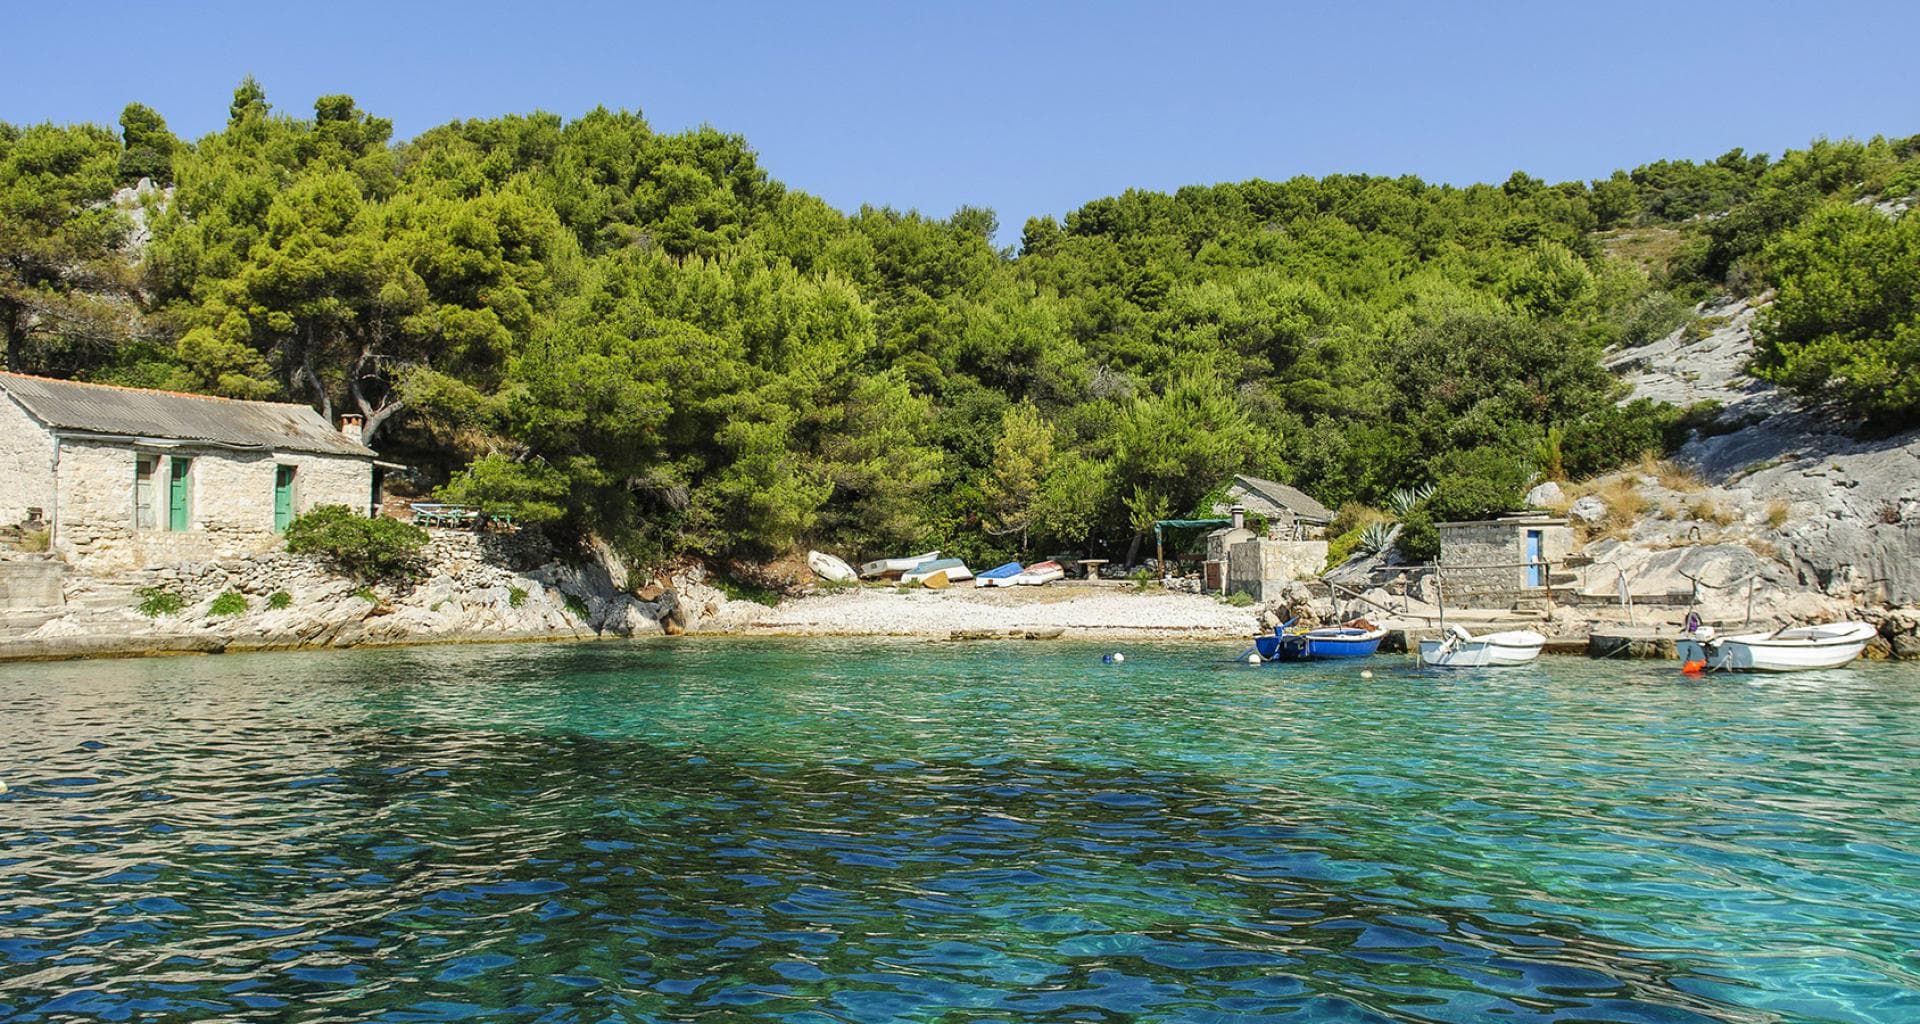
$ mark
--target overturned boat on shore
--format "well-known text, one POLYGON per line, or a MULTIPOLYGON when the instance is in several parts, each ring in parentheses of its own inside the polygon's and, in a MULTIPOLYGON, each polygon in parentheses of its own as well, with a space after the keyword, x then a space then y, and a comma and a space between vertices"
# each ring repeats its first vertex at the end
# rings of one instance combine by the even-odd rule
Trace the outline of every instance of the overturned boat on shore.
POLYGON ((867 578, 898 577, 913 570, 923 563, 939 559, 941 551, 935 550, 920 555, 897 558, 882 559, 866 562, 860 568, 860 577, 867 578))
POLYGON ((974 582, 977 587, 1011 586, 1013 578, 1025 570, 1019 561, 1011 561, 976 574, 974 582))
POLYGON ((903 584, 910 585, 927 581, 937 574, 943 576, 942 585, 974 579, 973 574, 959 557, 947 559, 933 559, 920 563, 901 575, 899 580, 903 584))
POLYGON ((1036 563, 1010 578, 1011 585, 1028 586, 1037 586, 1064 578, 1065 570, 1059 562, 1050 560, 1036 563))

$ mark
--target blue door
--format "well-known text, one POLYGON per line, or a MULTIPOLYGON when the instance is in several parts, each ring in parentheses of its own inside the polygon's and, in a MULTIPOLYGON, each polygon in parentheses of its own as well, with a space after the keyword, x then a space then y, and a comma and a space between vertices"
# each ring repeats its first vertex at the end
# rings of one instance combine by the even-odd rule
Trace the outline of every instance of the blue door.
POLYGON ((1544 587, 1546 570, 1542 560, 1542 532, 1538 530, 1527 530, 1525 541, 1527 568, 1527 586, 1534 588, 1544 587))

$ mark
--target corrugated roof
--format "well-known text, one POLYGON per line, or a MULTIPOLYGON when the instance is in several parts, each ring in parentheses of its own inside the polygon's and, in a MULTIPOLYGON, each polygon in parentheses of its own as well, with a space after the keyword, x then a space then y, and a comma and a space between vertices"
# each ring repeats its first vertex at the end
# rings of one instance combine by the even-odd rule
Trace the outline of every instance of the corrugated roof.
POLYGON ((35 418, 53 429, 130 437, 178 440, 222 446, 368 456, 376 453, 344 436, 308 405, 240 400, 59 380, 0 372, 0 389, 13 397, 35 418))
POLYGON ((1323 522, 1332 520, 1332 513, 1317 501, 1299 490, 1289 485, 1244 475, 1237 475, 1236 480, 1240 485, 1273 503, 1291 510, 1294 514, 1302 518, 1318 520, 1323 522))

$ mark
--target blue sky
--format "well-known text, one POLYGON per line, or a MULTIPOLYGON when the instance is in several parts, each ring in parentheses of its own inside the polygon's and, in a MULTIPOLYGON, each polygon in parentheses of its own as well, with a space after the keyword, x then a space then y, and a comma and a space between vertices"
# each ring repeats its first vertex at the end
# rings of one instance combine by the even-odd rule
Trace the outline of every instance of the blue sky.
POLYGON ((252 72, 280 111, 309 114, 316 95, 346 91, 408 136, 450 119, 543 109, 572 117, 599 104, 642 110, 658 131, 708 124, 747 136, 773 176, 849 210, 868 202, 944 215, 962 204, 992 206, 1010 243, 1028 215, 1064 212, 1121 189, 1347 172, 1411 174, 1446 182, 1501 181, 1516 167, 1550 180, 1589 178, 1661 157, 1709 158, 1735 146, 1774 153, 1817 136, 1920 133, 1920 74, 1913 69, 1911 4, 1649 3, 887 4, 387 3, 47 4, 13 1, 2 16, 12 42, 0 67, 0 121, 112 121, 130 99, 153 105, 186 138, 219 128, 234 84, 252 72))

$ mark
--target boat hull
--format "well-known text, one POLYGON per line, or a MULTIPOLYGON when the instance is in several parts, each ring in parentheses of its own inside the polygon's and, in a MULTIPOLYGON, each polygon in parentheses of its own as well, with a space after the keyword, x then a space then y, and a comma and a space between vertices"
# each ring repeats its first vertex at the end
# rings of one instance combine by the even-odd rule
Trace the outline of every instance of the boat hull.
POLYGON ((1343 629, 1280 633, 1256 637, 1255 649, 1265 661, 1333 660, 1369 657, 1376 653, 1386 630, 1343 629))
POLYGON ((1011 586, 1013 578, 1020 574, 1025 569, 1018 561, 1012 561, 976 574, 974 582, 977 587, 1011 586))
POLYGON ((909 585, 922 582, 937 573, 944 573, 948 582, 961 582, 973 579, 973 575, 960 558, 930 560, 914 567, 900 577, 901 582, 909 585))
POLYGON ((1682 663, 1697 663, 1707 670, 1775 673, 1832 669, 1845 666, 1860 657, 1867 643, 1876 632, 1872 626, 1862 623, 1843 623, 1825 627, 1807 627, 1770 634, 1750 634, 1716 638, 1684 637, 1675 644, 1682 663))
POLYGON ((817 551, 808 551, 808 567, 817 575, 826 580, 836 582, 848 582, 857 579, 858 574, 849 564, 835 556, 817 551))
POLYGON ((1529 664, 1538 658, 1547 640, 1542 634, 1522 630, 1459 638, 1445 638, 1422 640, 1419 646, 1423 663, 1432 667, 1458 668, 1513 667, 1529 664))
POLYGON ((897 576, 911 571, 924 562, 936 560, 941 556, 938 550, 916 556, 870 561, 860 566, 860 577, 867 578, 897 576))
POLYGON ((1010 585, 1029 586, 1036 586, 1064 578, 1065 574, 1064 569, 1056 562, 1049 561, 1035 564, 1010 579, 1010 585))

